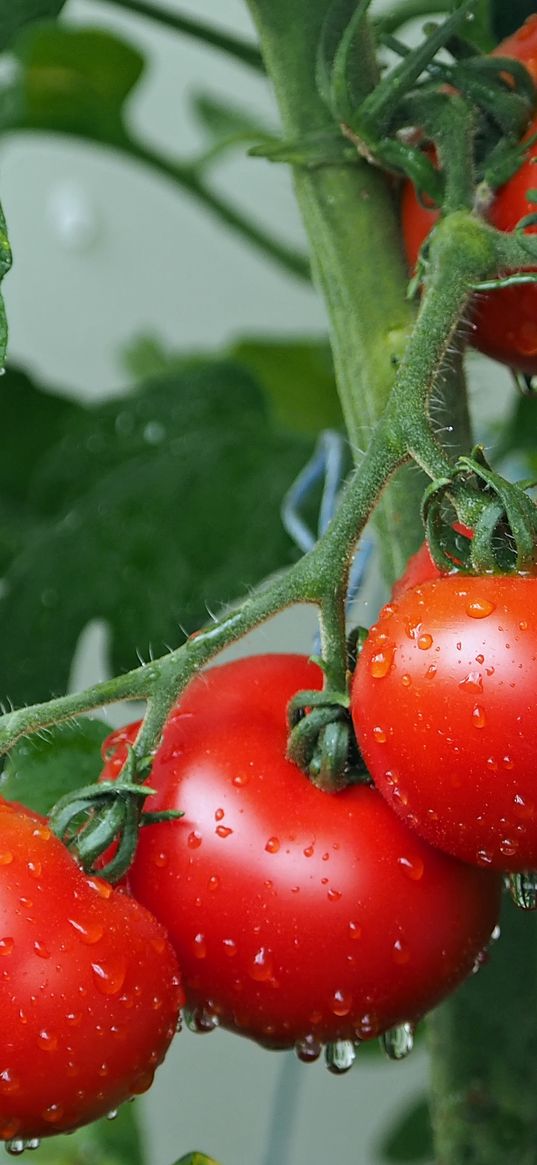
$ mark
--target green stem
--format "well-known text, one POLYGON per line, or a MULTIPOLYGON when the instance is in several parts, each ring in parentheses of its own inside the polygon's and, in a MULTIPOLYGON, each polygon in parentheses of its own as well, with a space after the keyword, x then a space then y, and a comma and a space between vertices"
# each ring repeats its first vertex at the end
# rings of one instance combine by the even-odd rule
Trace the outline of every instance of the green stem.
POLYGON ((144 17, 167 28, 185 35, 217 49, 259 72, 264 72, 263 60, 256 45, 207 23, 141 0, 104 0, 108 4, 112 4, 136 15, 144 17))

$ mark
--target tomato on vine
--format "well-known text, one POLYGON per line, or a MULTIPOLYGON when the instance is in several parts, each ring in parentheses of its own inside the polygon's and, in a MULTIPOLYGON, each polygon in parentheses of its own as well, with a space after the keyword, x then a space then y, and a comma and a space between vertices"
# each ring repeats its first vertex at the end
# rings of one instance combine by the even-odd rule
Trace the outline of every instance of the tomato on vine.
POLYGON ((183 1000, 176 958, 161 925, 141 905, 97 877, 87 876, 45 823, 34 814, 0 800, 0 1009, 2 1016, 2 1048, 0 1054, 0 1139, 9 1142, 14 1153, 41 1137, 69 1131, 109 1113, 129 1097, 147 1090, 175 1032, 179 1008, 183 1000))
POLYGON ((536 742, 534 700, 537 681, 537 578, 518 576, 472 576, 448 575, 402 592, 396 601, 387 605, 370 631, 356 669, 352 691, 352 715, 360 748, 377 788, 400 817, 430 843, 469 863, 509 871, 537 868, 537 781, 535 769, 536 742))
MULTIPOLYGON (((149 779, 157 791, 150 808, 184 810, 182 819, 143 829, 129 878, 131 890, 164 923, 180 960, 192 1022, 202 1030, 219 1024, 276 1049, 294 1046, 304 1059, 316 1058, 323 1043, 370 1038, 397 1024, 418 1018, 466 976, 494 928, 498 908, 499 880, 431 849, 401 823, 371 786, 355 785, 333 795, 319 791, 285 755, 287 735, 286 706, 298 690, 322 687, 321 669, 298 655, 253 657, 206 671, 189 685, 169 719, 149 779)), ((105 743, 105 778, 115 776, 138 726, 133 724, 105 743)))

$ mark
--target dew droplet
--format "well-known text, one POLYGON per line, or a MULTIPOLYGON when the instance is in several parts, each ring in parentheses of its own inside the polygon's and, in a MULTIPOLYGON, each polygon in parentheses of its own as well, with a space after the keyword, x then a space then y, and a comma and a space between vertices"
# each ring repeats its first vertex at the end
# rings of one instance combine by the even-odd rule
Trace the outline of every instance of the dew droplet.
POLYGON ((195 935, 193 942, 193 951, 195 958, 200 960, 205 958, 207 954, 207 946, 205 937, 201 932, 195 935))
POLYGON ((27 866, 28 872, 32 878, 36 879, 40 877, 42 873, 42 862, 34 860, 27 861, 27 866))
POLYGON ((417 641, 417 645, 419 649, 424 651, 429 649, 433 644, 433 640, 432 636, 428 633, 423 633, 418 636, 417 641))
POLYGON ((387 736, 385 730, 379 726, 373 727, 372 734, 374 739, 376 743, 382 744, 386 742, 387 736))
POLYGON ((303 851, 304 857, 308 858, 312 857, 314 853, 314 846, 312 845, 308 845, 310 846, 305 847, 303 851))
POLYGON ((55 1033, 53 1033, 45 1029, 41 1029, 38 1034, 37 1041, 38 1047, 47 1052, 53 1052, 57 1050, 58 1046, 58 1039, 55 1033))
POLYGON ((409 674, 405 673, 406 674, 403 674, 401 678, 401 682, 405 687, 409 687, 411 684, 411 678, 409 674))
POLYGON ((425 673, 425 679, 430 680, 434 679, 437 673, 437 668, 436 664, 431 664, 427 669, 425 673))
POLYGON ((13 853, 10 851, 4 851, 0 853, 0 866, 4 866, 9 865, 13 862, 13 853))
POLYGON ((326 1046, 325 1053, 326 1065, 329 1071, 337 1075, 345 1074, 353 1065, 356 1058, 356 1048, 353 1042, 346 1040, 339 1040, 328 1043, 326 1046))
POLYGON ((216 821, 221 821, 226 813, 222 807, 216 809, 214 816, 216 821))
POLYGON ((513 806, 515 815, 519 818, 524 820, 532 818, 535 812, 535 807, 533 802, 526 798, 522 794, 518 793, 513 796, 513 806))
POLYGON ((151 859, 154 865, 158 868, 164 868, 168 863, 168 855, 163 851, 157 851, 152 854, 151 859))
POLYGON ((506 880, 508 889, 515 904, 518 908, 528 911, 532 911, 537 909, 537 871, 525 871, 508 875, 506 880))
POLYGON ((50 959, 50 952, 47 947, 45 943, 40 940, 35 940, 33 946, 35 954, 39 957, 45 959, 50 959))
POLYGON ((296 1042, 294 1046, 295 1053, 298 1059, 304 1063, 310 1063, 316 1061, 320 1056, 322 1049, 322 1045, 318 1039, 312 1034, 308 1034, 296 1042))
POLYGON ((384 678, 389 672, 393 664, 394 652, 394 648, 387 648, 374 653, 371 657, 369 665, 369 671, 373 678, 384 678))
MULTIPOLYGON (((13 1155, 20 1155, 25 1151, 26 1145, 26 1141, 22 1139, 13 1138, 8 1140, 5 1147, 8 1154, 13 1155)), ((21 1123, 15 1120, 6 1126, 6 1128, 10 1128, 12 1123, 19 1127, 21 1123)), ((3 1128, 0 1132, 0 1135, 4 1136, 3 1128)))
POLYGON ((475 705, 472 712, 472 722, 473 726, 477 729, 482 729, 485 727, 487 722, 486 715, 482 707, 475 705))
POLYGON ((102 899, 107 900, 113 895, 113 887, 103 879, 93 876, 87 878, 86 882, 89 888, 95 891, 102 899))
POLYGON ((8 956, 12 954, 14 947, 14 939, 10 937, 5 937, 0 940, 0 956, 8 956))
POLYGON ((387 1057, 392 1060, 398 1061, 408 1056, 413 1049, 414 1043, 414 1027, 411 1023, 405 1022, 388 1029, 384 1032, 380 1038, 381 1045, 387 1057))
POLYGON ((207 889, 211 892, 215 892, 219 888, 220 884, 220 880, 219 876, 213 873, 209 876, 207 884, 207 889))
POLYGON ((219 1025, 219 1019, 214 1013, 203 1007, 187 1008, 183 1012, 187 1028, 195 1034, 208 1034, 216 1029, 219 1025))
POLYGON ((355 921, 350 920, 348 925, 348 929, 349 937, 354 941, 361 939, 363 931, 361 925, 355 921))
POLYGON ((237 953, 237 944, 234 940, 230 938, 223 939, 224 952, 228 958, 234 957, 237 953))
POLYGON ((232 784, 237 787, 241 787, 246 786, 249 782, 251 778, 251 774, 246 772, 242 772, 233 776, 232 780, 232 784))
POLYGON ((477 597, 469 601, 466 606, 466 612, 469 617, 476 619, 482 619, 488 617, 495 609, 495 604, 487 599, 477 597))
POLYGON ((515 840, 507 837, 501 840, 499 848, 501 853, 505 856, 513 856, 517 851, 519 847, 519 843, 515 840))
POLYGON ((394 962, 399 965, 404 965, 410 961, 410 952, 407 944, 402 939, 398 939, 393 943, 392 954, 394 962))
POLYGON ((202 837, 200 833, 196 830, 192 830, 188 835, 187 840, 187 846, 191 849, 197 849, 202 843, 202 837))
POLYGON ((30 1151, 34 1151, 40 1148, 41 1142, 41 1138, 35 1137, 26 1141, 26 1149, 30 1151))
POLYGON ((484 866, 489 866, 492 862, 492 855, 488 850, 482 849, 476 852, 476 860, 479 865, 484 866))
POLYGON ((482 674, 478 672, 469 672, 459 683, 459 687, 470 693, 481 694, 483 690, 482 674))
POLYGON ((222 825, 218 825, 215 830, 216 834, 221 838, 225 839, 233 833, 233 829, 222 825))
POLYGON ((501 935, 501 929, 499 924, 496 924, 491 933, 489 942, 494 942, 498 941, 501 935))
POLYGON ((265 982, 273 978, 273 970, 272 951, 262 946, 256 953, 253 958, 249 963, 248 972, 251 978, 259 982, 265 982))
POLYGON ((327 897, 329 901, 336 901, 340 900, 342 896, 342 892, 339 890, 334 888, 330 888, 327 892, 327 897))
POLYGON ((503 767, 510 772, 514 767, 514 762, 510 756, 504 756, 502 760, 503 767))
POLYGON ((63 1118, 63 1108, 61 1104, 56 1103, 48 1106, 41 1113, 43 1119, 49 1123, 54 1124, 58 1123, 63 1118))
POLYGON ((16 1074, 11 1069, 7 1068, 0 1072, 0 1093, 3 1095, 8 1095, 20 1090, 20 1081, 16 1074))
POLYGON ((118 1115, 118 1109, 113 1109, 106 1114, 106 1118, 107 1120, 112 1121, 116 1119, 118 1115))
POLYGON ((108 960, 105 962, 93 962, 91 966, 96 987, 102 995, 111 996, 118 994, 121 990, 124 984, 126 976, 127 968, 125 960, 119 957, 114 960, 108 960))
POLYGON ((338 989, 333 994, 329 1002, 330 1009, 334 1015, 341 1017, 348 1015, 352 1007, 352 995, 344 990, 338 989))
POLYGON ((405 875, 412 881, 420 881, 424 872, 424 861, 419 857, 413 856, 415 857, 400 856, 397 860, 405 875))
POLYGON ((102 939, 104 932, 104 926, 100 923, 96 921, 81 922, 75 919, 69 918, 68 921, 77 934, 80 940, 86 945, 94 945, 102 939))
POLYGON ((273 836, 268 839, 265 846, 265 851, 269 853, 274 854, 278 852, 280 848, 280 841, 278 838, 273 836))

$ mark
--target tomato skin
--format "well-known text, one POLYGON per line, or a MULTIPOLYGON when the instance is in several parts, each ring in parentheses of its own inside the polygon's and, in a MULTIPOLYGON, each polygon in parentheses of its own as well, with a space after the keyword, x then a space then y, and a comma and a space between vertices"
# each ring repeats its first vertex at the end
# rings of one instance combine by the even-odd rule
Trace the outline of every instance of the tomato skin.
MULTIPOLYGON (((418 1018, 466 976, 494 927, 499 903, 499 879, 434 852, 402 824, 370 786, 355 786, 331 796, 316 789, 286 756, 286 704, 298 689, 321 688, 321 670, 301 656, 273 656, 250 658, 207 671, 191 683, 169 720, 151 772, 151 809, 181 808, 184 818, 143 829, 130 878, 131 891, 162 920, 179 955, 189 1007, 218 1016, 221 1025, 273 1047, 288 1047, 307 1038, 318 1042, 371 1037, 399 1022, 418 1018)), ((125 732, 104 745, 109 758, 104 776, 113 777, 125 752, 125 732)))
POLYGON ((174 1034, 182 997, 176 959, 163 929, 143 907, 98 878, 88 878, 46 824, 34 815, 0 800, 0 1013, 2 1017, 2 1046, 0 1052, 0 1140, 36 1138, 71 1130, 105 1115, 135 1093, 145 1091, 174 1034))
POLYGON ((507 871, 537 868, 537 794, 535 698, 537 687, 537 579, 522 576, 486 577, 448 575, 404 592, 384 609, 366 641, 355 672, 352 691, 352 714, 360 748, 377 787, 398 815, 434 845, 468 862, 507 871))

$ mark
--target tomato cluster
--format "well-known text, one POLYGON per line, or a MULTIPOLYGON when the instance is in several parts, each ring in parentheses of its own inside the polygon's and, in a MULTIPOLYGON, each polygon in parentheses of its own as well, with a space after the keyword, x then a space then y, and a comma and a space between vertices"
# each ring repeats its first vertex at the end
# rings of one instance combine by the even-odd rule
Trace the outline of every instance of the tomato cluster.
MULTIPOLYGON (((480 294, 475 302, 469 323, 468 338, 471 344, 483 353, 528 375, 537 374, 537 282, 493 290, 480 294)), ((527 129, 528 146, 525 161, 512 177, 497 190, 486 212, 487 221, 501 231, 512 232, 523 217, 536 211, 531 192, 535 189, 535 163, 537 159, 537 142, 532 142, 537 130, 537 117, 527 129)), ((420 200, 412 183, 407 181, 402 192, 401 219, 405 251, 411 270, 415 267, 420 249, 439 216, 438 210, 420 200)), ((533 14, 518 31, 495 49, 497 55, 514 57, 526 66, 533 80, 537 82, 537 15, 533 14)), ((537 226, 529 225, 524 228, 527 233, 535 233, 537 226)))
POLYGON ((147 1090, 175 1032, 180 1007, 184 999, 175 955, 163 928, 142 905, 100 879, 86 876, 43 819, 16 805, 0 800, 0 1010, 2 1017, 2 1046, 0 1054, 0 1136, 16 1153, 43 1136, 65 1132, 103 1116, 130 1097, 147 1090))
MULTIPOLYGON (((201 1030, 220 1024, 275 1048, 295 1046, 303 1059, 315 1059, 324 1043, 364 1040, 424 1014, 469 973, 495 926, 499 901, 499 880, 488 872, 462 864, 430 847, 394 815, 374 788, 357 784, 331 796, 318 790, 286 756, 288 702, 297 690, 321 688, 322 672, 301 656, 277 655, 247 659, 209 670, 191 683, 170 717, 151 772, 152 809, 182 809, 182 819, 143 830, 129 880, 131 891, 164 923, 179 958, 192 1021, 201 1030)), ((119 771, 138 726, 133 725, 107 740, 104 776, 110 779, 119 771)))

